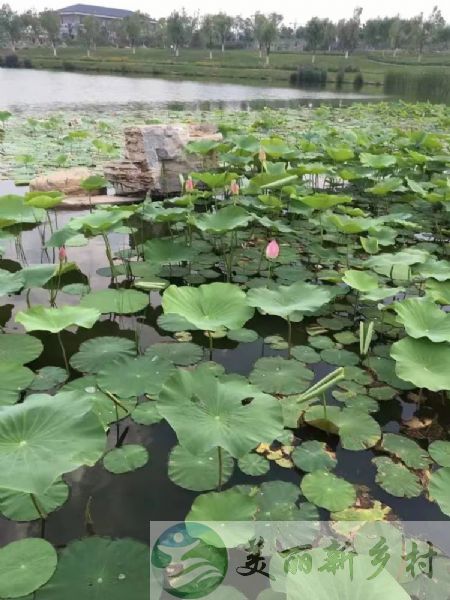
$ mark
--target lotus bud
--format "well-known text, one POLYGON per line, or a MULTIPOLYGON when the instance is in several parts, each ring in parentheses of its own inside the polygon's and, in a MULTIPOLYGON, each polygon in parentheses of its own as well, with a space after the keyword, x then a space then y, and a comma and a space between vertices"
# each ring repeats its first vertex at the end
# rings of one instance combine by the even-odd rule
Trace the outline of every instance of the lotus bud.
POLYGON ((278 257, 280 252, 280 248, 276 240, 271 240, 271 241, 267 246, 265 252, 266 258, 269 260, 274 260, 278 257))
POLYGON ((188 192, 192 192, 194 189, 194 183, 192 179, 193 178, 189 176, 185 183, 185 191, 188 192))
POLYGON ((67 253, 64 245, 59 248, 59 260, 62 264, 62 262, 67 262, 67 253))
POLYGON ((230 185, 230 191, 232 195, 239 195, 240 189, 240 187, 236 180, 232 180, 231 184, 230 185))
POLYGON ((261 148, 259 152, 258 157, 261 162, 265 162, 267 158, 266 153, 262 148, 261 148))

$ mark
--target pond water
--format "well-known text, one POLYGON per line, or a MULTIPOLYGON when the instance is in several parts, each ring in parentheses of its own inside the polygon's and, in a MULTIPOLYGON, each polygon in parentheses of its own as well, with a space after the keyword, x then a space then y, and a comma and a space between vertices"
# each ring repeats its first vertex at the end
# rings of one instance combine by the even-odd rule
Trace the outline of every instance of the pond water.
POLYGON ((278 105, 282 102, 292 106, 312 102, 349 102, 373 99, 374 95, 351 92, 341 92, 322 90, 316 91, 277 87, 244 85, 218 82, 177 81, 155 78, 147 78, 19 69, 0 69, 0 106, 4 109, 29 112, 44 111, 75 108, 79 109, 94 105, 109 107, 128 105, 151 105, 156 107, 181 108, 188 106, 197 106, 204 109, 209 105, 219 108, 225 107, 246 109, 250 106, 260 107, 261 102, 278 105))

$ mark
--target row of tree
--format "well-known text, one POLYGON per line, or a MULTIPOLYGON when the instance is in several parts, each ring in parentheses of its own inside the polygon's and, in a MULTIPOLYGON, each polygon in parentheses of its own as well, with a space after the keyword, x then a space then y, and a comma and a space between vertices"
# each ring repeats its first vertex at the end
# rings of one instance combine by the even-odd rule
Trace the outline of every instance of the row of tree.
MULTIPOLYGON (((428 17, 420 14, 413 18, 390 17, 371 19, 362 24, 362 8, 356 8, 350 19, 342 19, 335 23, 326 18, 313 17, 302 27, 284 25, 282 15, 275 13, 267 14, 256 13, 252 18, 232 17, 224 13, 203 15, 191 15, 184 11, 174 11, 169 17, 156 21, 139 11, 105 29, 95 17, 85 17, 73 43, 84 42, 88 52, 97 45, 113 44, 130 46, 133 50, 139 45, 150 47, 170 47, 176 56, 183 47, 208 47, 212 59, 213 48, 221 48, 223 53, 226 46, 245 48, 258 46, 261 55, 265 54, 267 63, 275 42, 280 48, 289 49, 300 48, 314 52, 325 51, 342 51, 350 53, 358 49, 381 49, 417 51, 420 55, 424 49, 448 49, 450 42, 450 25, 446 23, 439 8, 435 7, 428 17)), ((56 55, 56 45, 62 39, 59 14, 48 10, 38 13, 31 11, 20 14, 12 10, 9 5, 5 4, 0 9, 0 40, 14 49, 19 43, 36 44, 50 42, 56 55)))

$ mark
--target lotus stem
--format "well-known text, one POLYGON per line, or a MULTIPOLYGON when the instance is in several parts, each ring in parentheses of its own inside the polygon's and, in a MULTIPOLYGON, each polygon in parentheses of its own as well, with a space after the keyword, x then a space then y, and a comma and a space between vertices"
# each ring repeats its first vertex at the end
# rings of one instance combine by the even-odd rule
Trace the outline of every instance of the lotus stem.
POLYGON ((219 445, 218 448, 218 491, 220 492, 222 488, 223 470, 223 460, 222 449, 219 445))
POLYGON ((68 361, 67 356, 62 340, 60 332, 57 332, 57 336, 58 340, 62 353, 66 371, 69 375, 70 373, 70 369, 68 361))
POLYGON ((324 419, 327 420, 327 403, 325 390, 322 394, 322 398, 324 411, 324 419))
POLYGON ((109 391, 107 390, 102 390, 113 402, 116 406, 116 407, 120 407, 127 415, 129 413, 128 409, 109 391))
POLYGON ((212 360, 213 354, 213 339, 210 331, 208 331, 207 334, 208 334, 209 344, 209 360, 212 360))
POLYGON ((104 240, 106 255, 110 266, 111 274, 111 280, 115 280, 114 266, 111 247, 110 244, 108 237, 106 233, 102 233, 103 240, 104 240))
POLYGON ((288 331, 288 359, 291 359, 292 357, 291 353, 292 345, 292 324, 290 318, 291 317, 287 317, 288 331))
POLYGON ((40 505, 35 495, 36 494, 31 493, 30 496, 33 504, 39 516, 42 520, 45 520, 48 516, 40 505))

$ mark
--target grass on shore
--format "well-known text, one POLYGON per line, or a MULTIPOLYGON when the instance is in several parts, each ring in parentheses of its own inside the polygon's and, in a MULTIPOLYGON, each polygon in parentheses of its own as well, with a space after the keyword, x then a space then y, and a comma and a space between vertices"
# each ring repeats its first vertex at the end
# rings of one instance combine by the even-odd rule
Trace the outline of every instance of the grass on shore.
MULTIPOLYGON (((258 51, 248 50, 226 50, 223 54, 218 50, 213 51, 213 59, 209 60, 209 51, 205 49, 182 49, 178 58, 174 57, 167 49, 138 48, 134 55, 130 49, 106 47, 98 48, 88 57, 84 48, 74 47, 58 48, 58 56, 54 57, 51 48, 41 47, 18 50, 19 58, 30 59, 34 68, 145 75, 180 78, 238 80, 284 85, 289 84, 289 77, 300 65, 312 65, 312 54, 304 52, 278 52, 271 54, 269 66, 265 66, 265 58, 260 59, 258 51)), ((432 66, 440 66, 450 78, 450 53, 443 54, 424 55, 419 63, 417 56, 399 54, 396 58, 390 53, 376 52, 352 55, 347 59, 341 54, 316 54, 314 66, 328 71, 328 82, 333 83, 339 70, 346 69, 344 84, 352 84, 356 73, 361 71, 366 85, 382 85, 386 72, 391 71, 422 73, 432 66)))

